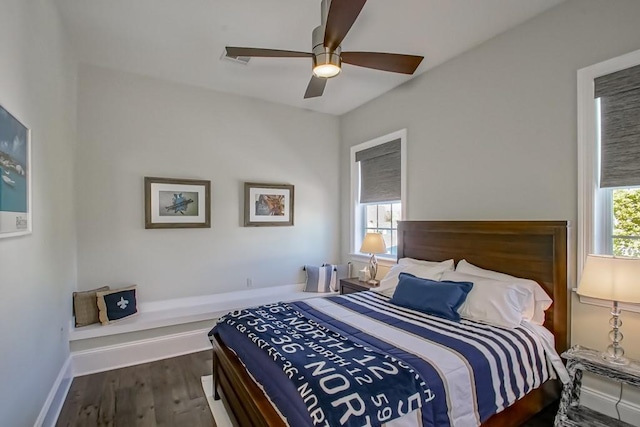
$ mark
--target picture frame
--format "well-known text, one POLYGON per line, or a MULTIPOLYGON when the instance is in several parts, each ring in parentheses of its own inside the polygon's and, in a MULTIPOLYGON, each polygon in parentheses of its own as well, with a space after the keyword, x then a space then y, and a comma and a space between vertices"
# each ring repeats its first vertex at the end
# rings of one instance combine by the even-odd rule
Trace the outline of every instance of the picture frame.
POLYGON ((32 233, 32 193, 31 188, 32 184, 31 173, 31 130, 0 104, 0 238, 6 238, 27 235, 32 233))
POLYGON ((294 185, 286 184, 276 184, 244 182, 244 227, 275 226, 294 226, 294 185))
POLYGON ((204 180, 183 179, 150 177, 144 177, 145 193, 145 229, 184 228, 211 228, 210 197, 211 188, 210 181, 204 180))

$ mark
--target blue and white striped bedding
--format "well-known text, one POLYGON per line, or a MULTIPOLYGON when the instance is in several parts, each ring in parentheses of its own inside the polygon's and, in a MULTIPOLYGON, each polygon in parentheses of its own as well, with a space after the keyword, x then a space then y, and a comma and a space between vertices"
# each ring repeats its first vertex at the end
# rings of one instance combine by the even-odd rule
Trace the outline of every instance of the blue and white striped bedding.
MULTIPOLYGON (((318 322, 356 342, 386 353, 404 361, 419 373, 436 397, 422 407, 421 414, 411 416, 410 425, 425 426, 477 426, 546 381, 553 374, 548 365, 542 340, 533 330, 523 327, 505 329, 471 321, 454 322, 390 304, 387 297, 374 292, 362 292, 353 294, 288 303, 307 318, 318 322)), ((237 355, 291 426, 312 425, 302 400, 283 372, 268 366, 269 359, 260 354, 260 349, 238 336, 238 332, 222 323, 215 327, 224 341, 237 355)))

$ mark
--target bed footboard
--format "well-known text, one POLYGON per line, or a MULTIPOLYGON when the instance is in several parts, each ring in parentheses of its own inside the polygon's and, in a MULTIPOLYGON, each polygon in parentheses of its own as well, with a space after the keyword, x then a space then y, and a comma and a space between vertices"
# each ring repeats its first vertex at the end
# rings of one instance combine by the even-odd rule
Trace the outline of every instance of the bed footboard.
POLYGON ((213 370, 214 396, 222 400, 230 419, 236 426, 249 427, 287 427, 282 419, 266 396, 249 375, 242 364, 232 351, 223 344, 219 336, 215 334, 212 341, 213 347, 213 370))

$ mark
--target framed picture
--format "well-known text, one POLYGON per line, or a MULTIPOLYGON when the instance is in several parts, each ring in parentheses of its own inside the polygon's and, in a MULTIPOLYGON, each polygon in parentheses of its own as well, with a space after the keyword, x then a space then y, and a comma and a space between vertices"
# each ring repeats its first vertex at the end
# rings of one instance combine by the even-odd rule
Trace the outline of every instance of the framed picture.
POLYGON ((294 186, 285 184, 275 184, 245 183, 244 220, 244 226, 292 226, 294 222, 294 186))
POLYGON ((15 117, 0 105, 0 238, 18 236, 32 233, 31 202, 31 161, 30 130, 15 117))
POLYGON ((210 181, 198 180, 145 177, 145 229, 166 228, 210 228, 210 181))

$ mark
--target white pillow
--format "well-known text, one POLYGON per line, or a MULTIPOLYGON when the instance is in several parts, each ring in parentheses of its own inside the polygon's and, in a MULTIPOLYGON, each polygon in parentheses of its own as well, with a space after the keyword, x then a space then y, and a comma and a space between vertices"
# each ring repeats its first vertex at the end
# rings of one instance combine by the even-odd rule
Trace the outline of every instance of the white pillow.
POLYGON ((437 266, 446 265, 450 267, 449 270, 454 271, 454 260, 452 259, 441 262, 431 261, 420 260, 411 258, 402 258, 398 260, 398 264, 403 265, 408 265, 412 264, 417 265, 421 265, 427 267, 433 267, 437 266))
POLYGON ((445 272, 442 276, 442 281, 470 282, 474 284, 465 301, 458 310, 461 317, 501 327, 512 328, 518 327, 523 319, 523 314, 530 296, 528 290, 516 284, 507 283, 492 279, 456 272, 445 272))
POLYGON ((384 295, 391 297, 394 292, 399 280, 399 274, 405 272, 413 275, 417 277, 434 280, 439 280, 444 271, 452 271, 454 263, 453 260, 449 260, 441 262, 437 262, 430 266, 412 263, 397 264, 393 266, 381 281, 379 287, 375 288, 374 290, 384 295))
POLYGON ((458 264, 455 271, 459 272, 493 279, 508 283, 517 283, 527 288, 531 294, 532 301, 529 302, 526 312, 524 313, 525 319, 539 325, 543 325, 545 320, 545 312, 551 305, 553 301, 542 287, 535 281, 527 279, 519 278, 495 271, 483 269, 472 264, 463 259, 458 264))

